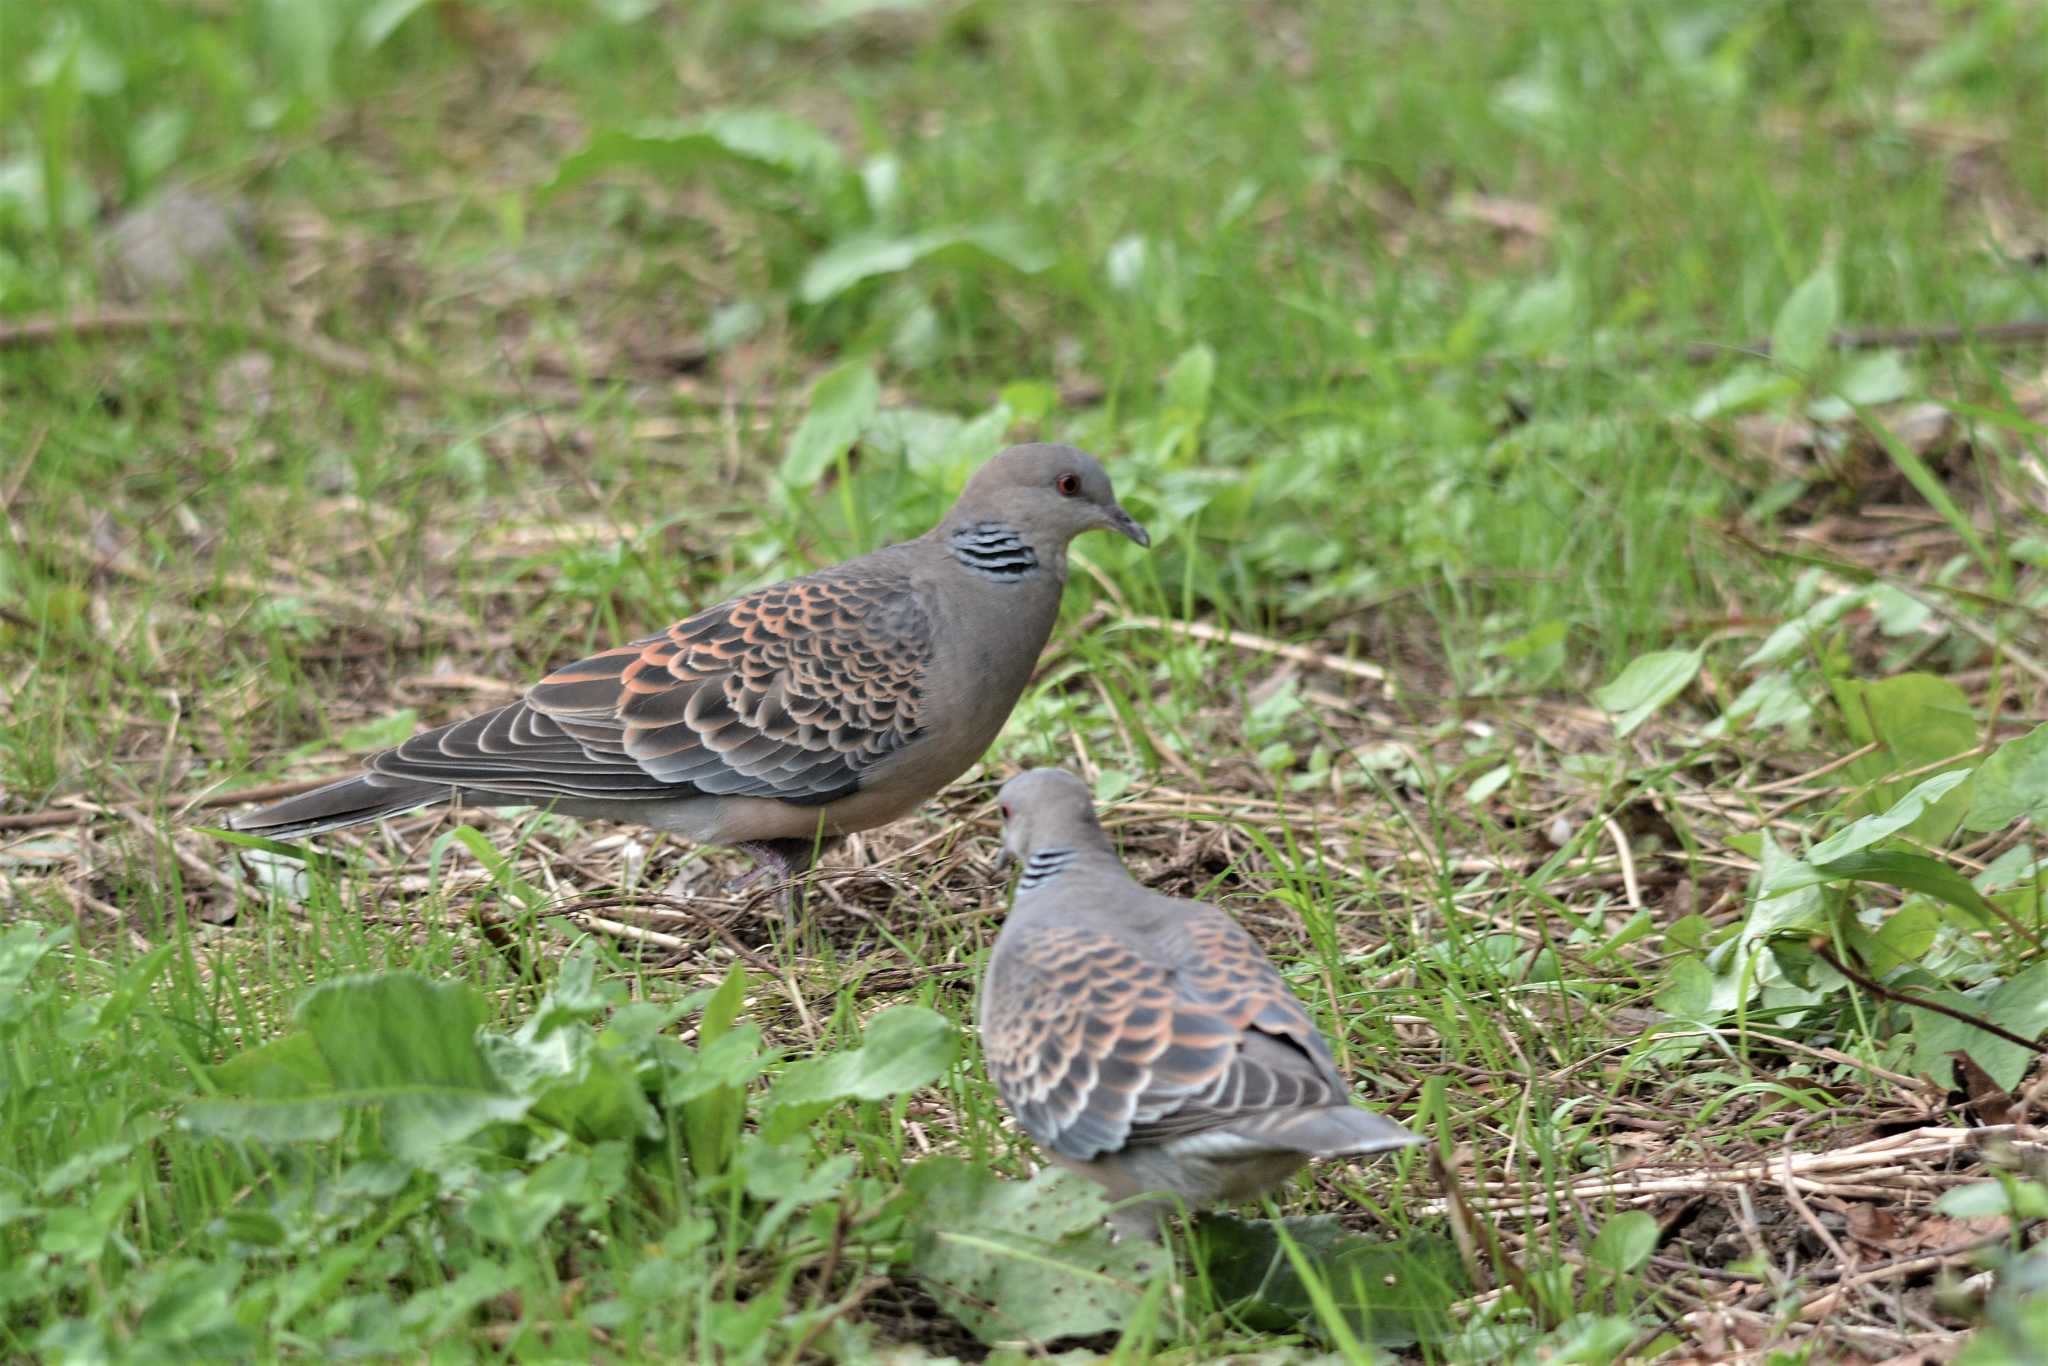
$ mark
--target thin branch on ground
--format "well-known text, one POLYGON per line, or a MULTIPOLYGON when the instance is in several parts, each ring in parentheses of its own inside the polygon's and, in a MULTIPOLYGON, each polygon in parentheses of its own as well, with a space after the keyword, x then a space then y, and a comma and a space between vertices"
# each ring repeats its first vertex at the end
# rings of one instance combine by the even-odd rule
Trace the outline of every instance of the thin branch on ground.
POLYGON ((1896 991, 1883 985, 1846 963, 1830 949, 1825 936, 1816 936, 1808 945, 1832 968, 1870 993, 1895 1003, 1940 1014, 1990 1034, 2002 1040, 2035 1052, 2048 1048, 2048 1035, 2030 1039, 2006 1029, 1983 1017, 1936 1000, 1896 991))

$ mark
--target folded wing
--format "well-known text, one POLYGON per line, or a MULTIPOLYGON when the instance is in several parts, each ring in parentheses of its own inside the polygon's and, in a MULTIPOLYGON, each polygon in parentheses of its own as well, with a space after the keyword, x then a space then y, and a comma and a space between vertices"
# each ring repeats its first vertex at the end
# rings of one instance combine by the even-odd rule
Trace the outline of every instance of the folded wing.
POLYGON ((1187 952, 1164 964, 1112 936, 1081 928, 1052 929, 1007 947, 1003 989, 991 1001, 982 1038, 989 1069, 1004 1099, 1027 1132, 1054 1152, 1083 1161, 1130 1146, 1218 1131, 1281 1150, 1321 1152, 1301 1140, 1330 1126, 1296 1126, 1307 1114, 1350 1110, 1348 1091, 1317 1029, 1260 949, 1235 923, 1218 913, 1189 925, 1187 952))
POLYGON ((661 633, 558 669, 534 686, 521 702, 414 737, 370 761, 376 775, 516 796, 634 800, 696 794, 762 797, 818 806, 857 790, 865 773, 921 734, 922 684, 931 653, 931 618, 908 584, 855 563, 765 588, 689 618, 661 633))

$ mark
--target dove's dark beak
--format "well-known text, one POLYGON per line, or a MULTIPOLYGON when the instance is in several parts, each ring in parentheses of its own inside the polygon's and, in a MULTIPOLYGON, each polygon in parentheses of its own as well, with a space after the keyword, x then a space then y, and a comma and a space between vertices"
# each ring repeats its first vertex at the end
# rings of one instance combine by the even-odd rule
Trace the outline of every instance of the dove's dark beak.
POLYGON ((1109 522, 1110 526, 1142 547, 1149 548, 1151 542, 1149 534, 1125 509, 1118 505, 1111 508, 1109 514, 1109 522))

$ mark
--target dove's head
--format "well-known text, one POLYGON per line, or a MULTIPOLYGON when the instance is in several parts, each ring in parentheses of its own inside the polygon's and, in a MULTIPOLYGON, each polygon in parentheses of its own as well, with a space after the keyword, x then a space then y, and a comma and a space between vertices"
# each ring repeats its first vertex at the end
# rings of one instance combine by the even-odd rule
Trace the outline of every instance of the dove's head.
POLYGON ((1005 783, 998 793, 998 806, 1003 822, 1003 860, 1028 863, 1033 854, 1054 849, 1111 851, 1111 845, 1096 816, 1090 789, 1079 777, 1061 768, 1042 768, 1025 771, 1005 783))
POLYGON ((957 528, 988 522, 1017 530, 1028 543, 1042 551, 1059 549, 1081 533, 1100 528, 1116 531, 1142 546, 1151 544, 1148 532, 1119 504, 1107 473, 1095 458, 1074 447, 1054 444, 1029 444, 1007 448, 974 472, 946 520, 946 527, 957 528))

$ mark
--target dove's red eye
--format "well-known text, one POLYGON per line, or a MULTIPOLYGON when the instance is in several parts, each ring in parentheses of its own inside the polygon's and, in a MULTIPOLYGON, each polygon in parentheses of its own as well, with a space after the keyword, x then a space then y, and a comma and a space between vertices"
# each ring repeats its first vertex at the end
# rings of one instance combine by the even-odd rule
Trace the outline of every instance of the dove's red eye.
POLYGON ((999 811, 1002 818, 1007 821, 1012 817, 1012 811, 1010 805, 1005 802, 999 805, 999 811))
POLYGON ((1055 486, 1060 494, 1070 497, 1075 496, 1080 492, 1081 482, 1078 476, 1071 472, 1058 475, 1055 486))

